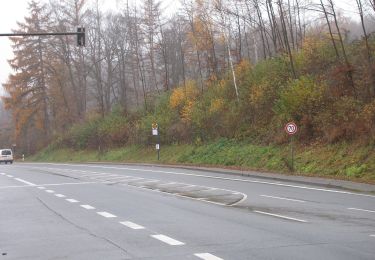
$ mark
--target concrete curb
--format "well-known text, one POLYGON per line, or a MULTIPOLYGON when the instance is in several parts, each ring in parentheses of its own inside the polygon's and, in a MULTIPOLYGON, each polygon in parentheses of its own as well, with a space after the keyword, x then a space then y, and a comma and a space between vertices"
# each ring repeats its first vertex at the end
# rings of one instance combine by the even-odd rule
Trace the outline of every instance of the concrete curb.
POLYGON ((102 164, 125 165, 144 166, 166 168, 175 168, 192 170, 196 170, 214 173, 236 176, 247 177, 251 177, 260 179, 296 183, 306 185, 311 185, 328 188, 344 189, 352 191, 362 192, 369 193, 375 193, 375 185, 370 184, 353 182, 344 180, 338 180, 319 177, 314 177, 291 175, 283 174, 279 173, 270 173, 253 171, 241 170, 236 170, 214 167, 209 167, 193 166, 173 164, 162 164, 140 163, 129 163, 107 162, 86 162, 92 164, 102 164))

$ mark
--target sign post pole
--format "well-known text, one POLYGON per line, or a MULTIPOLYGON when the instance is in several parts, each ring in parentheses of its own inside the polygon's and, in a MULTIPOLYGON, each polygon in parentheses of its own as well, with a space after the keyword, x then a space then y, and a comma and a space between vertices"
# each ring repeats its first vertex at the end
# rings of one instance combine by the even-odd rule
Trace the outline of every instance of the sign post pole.
POLYGON ((152 126, 152 135, 157 137, 157 142, 155 146, 155 147, 157 151, 157 159, 159 162, 160 158, 160 137, 158 129, 158 125, 157 123, 153 123, 152 126))
POLYGON ((286 124, 284 129, 290 137, 290 141, 291 159, 291 171, 294 172, 294 149, 293 145, 294 139, 293 135, 298 131, 298 129, 297 125, 293 122, 290 122, 286 124))

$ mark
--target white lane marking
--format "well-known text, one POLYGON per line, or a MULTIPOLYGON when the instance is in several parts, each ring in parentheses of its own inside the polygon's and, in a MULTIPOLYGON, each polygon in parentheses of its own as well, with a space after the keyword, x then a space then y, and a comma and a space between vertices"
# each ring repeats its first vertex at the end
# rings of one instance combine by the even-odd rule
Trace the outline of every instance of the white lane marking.
MULTIPOLYGON (((201 188, 205 188, 209 190, 220 190, 227 191, 233 194, 239 194, 243 196, 240 200, 236 202, 229 205, 221 203, 214 202, 208 201, 204 201, 207 202, 214 204, 226 206, 233 206, 237 205, 241 203, 247 199, 247 195, 244 193, 227 189, 217 188, 205 186, 198 186, 201 188)), ((196 187, 196 185, 192 185, 184 183, 170 182, 169 183, 161 184, 164 186, 174 184, 178 184, 187 185, 184 187, 196 187)), ((124 176, 124 178, 126 177, 133 178, 125 181, 132 182, 138 180, 146 180, 148 179, 138 177, 128 176, 124 176)), ((195 198, 193 198, 186 196, 176 195, 173 193, 164 192, 166 193, 177 196, 194 199, 195 198)), ((110 173, 103 173, 99 175, 103 175, 102 174, 108 175, 110 173)), ((105 180, 105 182, 107 182, 111 183, 111 181, 109 180, 105 180)), ((159 189, 155 189, 155 191, 159 191, 159 189)), ((50 168, 48 169, 52 169, 54 168, 50 168)), ((139 187, 137 188, 141 188, 143 187, 139 187)), ((37 167, 32 167, 35 168, 37 167)))
POLYGON ((44 190, 48 193, 54 193, 56 191, 52 190, 44 190))
POLYGON ((144 227, 135 223, 128 221, 124 221, 126 222, 119 222, 119 223, 128 227, 132 229, 138 230, 141 229, 145 229, 144 227))
POLYGON ((50 184, 32 184, 29 182, 26 183, 29 185, 19 185, 5 186, 1 186, 0 189, 20 188, 25 188, 37 186, 41 185, 48 186, 57 186, 72 185, 89 184, 98 184, 109 183, 113 183, 111 182, 106 181, 103 181, 99 182, 88 182, 72 183, 68 183, 50 184))
POLYGON ((7 177, 13 178, 15 176, 11 175, 7 175, 7 177))
POLYGON ((110 213, 106 212, 98 212, 96 213, 104 217, 109 218, 115 218, 118 217, 110 213))
POLYGON ((81 207, 86 209, 89 210, 94 209, 96 208, 90 205, 80 205, 81 207))
POLYGON ((109 175, 109 173, 99 173, 97 174, 88 174, 80 176, 82 177, 92 177, 99 176, 104 175, 102 176, 109 175))
POLYGON ((299 222, 307 223, 307 221, 305 220, 294 218, 286 216, 285 216, 271 213, 255 210, 253 211, 260 214, 272 216, 284 219, 291 220, 299 222))
POLYGON ((41 186, 36 188, 39 188, 37 189, 43 190, 47 188, 41 186))
POLYGON ((127 180, 127 181, 131 182, 144 179, 144 178, 137 177, 133 177, 127 180))
POLYGON ((157 186, 165 186, 177 184, 176 182, 167 182, 169 183, 164 183, 157 186))
POLYGON ((72 185, 88 184, 95 184, 104 183, 102 182, 76 182, 72 183, 62 183, 52 184, 54 183, 50 184, 41 184, 39 185, 48 186, 57 186, 72 185))
POLYGON ((0 173, 0 175, 7 175, 4 173, 0 173))
POLYGON ((80 201, 73 199, 72 199, 67 199, 65 200, 71 203, 76 203, 80 201))
POLYGON ((97 176, 90 178, 93 179, 99 179, 97 180, 103 179, 107 179, 109 177, 119 177, 119 175, 115 174, 109 174, 111 175, 97 176))
POLYGON ((36 184, 29 182, 25 180, 19 178, 15 178, 15 180, 16 180, 23 183, 31 186, 35 186, 36 184))
POLYGON ((161 182, 158 180, 147 180, 149 181, 145 181, 138 183, 141 185, 142 185, 155 182, 156 183, 157 182, 161 182))
POLYGON ((104 179, 109 181, 110 180, 121 179, 128 178, 123 176, 122 176, 119 176, 115 177, 108 178, 104 179))
POLYGON ((371 237, 375 237, 375 234, 371 235, 369 236, 371 237))
POLYGON ((168 244, 171 245, 175 246, 176 245, 184 245, 185 243, 179 241, 164 235, 160 234, 156 235, 151 235, 151 237, 152 237, 163 242, 168 244))
POLYGON ((67 197, 65 195, 61 194, 55 194, 56 197, 62 198, 67 197))
POLYGON ((375 213, 375 211, 374 210, 370 210, 355 208, 346 208, 349 210, 363 211, 364 212, 375 213))
POLYGON ((265 195, 259 195, 262 197, 271 198, 275 199, 284 200, 296 202, 300 202, 302 203, 306 202, 306 201, 295 199, 286 198, 282 197, 273 196, 265 195))
POLYGON ((223 259, 209 253, 198 253, 194 254, 194 255, 201 259, 206 260, 223 260, 223 259))
POLYGON ((125 170, 145 172, 149 172, 164 173, 178 175, 190 176, 206 178, 213 179, 227 180, 240 182, 255 183, 269 185, 279 186, 293 188, 303 189, 317 191, 329 192, 334 193, 351 195, 369 197, 375 198, 375 195, 356 193, 347 191, 337 190, 328 189, 297 185, 287 184, 276 182, 272 182, 253 180, 237 178, 222 177, 205 175, 200 174, 186 173, 167 171, 156 170, 140 169, 125 167, 98 166, 94 165, 76 164, 65 164, 43 163, 33 163, 36 164, 46 165, 67 166, 85 167, 96 168, 112 169, 125 170))

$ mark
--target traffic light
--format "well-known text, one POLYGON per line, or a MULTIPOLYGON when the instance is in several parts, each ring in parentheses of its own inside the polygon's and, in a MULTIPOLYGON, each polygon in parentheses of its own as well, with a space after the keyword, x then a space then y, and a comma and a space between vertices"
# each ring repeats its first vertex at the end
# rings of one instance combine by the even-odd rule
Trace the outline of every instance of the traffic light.
POLYGON ((77 30, 77 45, 80 46, 85 46, 85 28, 83 27, 78 27, 77 30))

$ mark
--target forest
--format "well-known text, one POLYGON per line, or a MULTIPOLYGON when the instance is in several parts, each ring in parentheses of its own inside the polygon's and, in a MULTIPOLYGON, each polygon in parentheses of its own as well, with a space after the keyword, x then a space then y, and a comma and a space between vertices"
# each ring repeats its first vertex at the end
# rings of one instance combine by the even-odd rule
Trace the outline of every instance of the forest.
POLYGON ((20 153, 32 154, 49 145, 58 148, 105 150, 132 145, 148 146, 154 142, 151 132, 151 123, 158 123, 162 145, 201 145, 221 140, 263 145, 284 145, 290 141, 283 129, 286 122, 293 121, 300 127, 295 141, 301 146, 352 143, 373 148, 375 137, 375 0, 351 0, 351 15, 344 14, 339 1, 327 0, 312 1, 306 0, 180 0, 175 11, 168 8, 172 1, 145 0, 139 1, 116 1, 116 9, 105 10, 100 1, 76 0, 40 2, 34 0, 29 2, 29 15, 14 28, 14 32, 59 32, 74 31, 81 26, 86 28, 86 43, 84 47, 77 46, 77 39, 73 36, 37 37, 12 37, 14 58, 8 61, 14 70, 4 87, 6 93, 2 98, 5 108, 11 112, 14 126, 14 139, 20 153))

